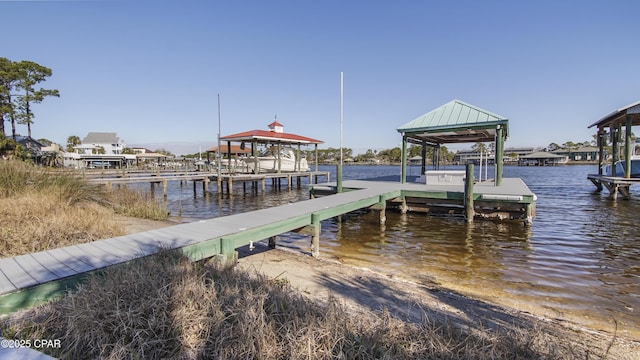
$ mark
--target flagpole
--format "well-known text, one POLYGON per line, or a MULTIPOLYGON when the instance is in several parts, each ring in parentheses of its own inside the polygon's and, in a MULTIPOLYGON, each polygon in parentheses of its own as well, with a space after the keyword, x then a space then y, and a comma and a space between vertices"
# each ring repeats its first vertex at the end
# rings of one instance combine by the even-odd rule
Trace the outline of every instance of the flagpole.
POLYGON ((217 140, 218 144, 217 151, 217 161, 216 163, 218 182, 219 183, 221 176, 221 125, 220 104, 220 95, 219 92, 217 96, 218 98, 218 133, 217 140))
POLYGON ((340 193, 342 192, 342 176, 343 154, 343 96, 343 71, 340 74, 340 145, 339 143, 340 149, 340 157, 337 170, 337 192, 340 193))

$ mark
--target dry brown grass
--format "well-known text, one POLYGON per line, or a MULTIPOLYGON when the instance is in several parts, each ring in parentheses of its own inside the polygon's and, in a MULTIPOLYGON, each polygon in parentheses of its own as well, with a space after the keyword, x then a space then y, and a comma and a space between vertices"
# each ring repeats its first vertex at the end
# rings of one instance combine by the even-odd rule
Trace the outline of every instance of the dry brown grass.
POLYGON ((9 198, 0 198, 0 257, 14 256, 54 248, 116 236, 123 234, 123 228, 111 220, 113 210, 91 203, 71 205, 65 202, 61 202, 57 194, 37 192, 9 198))
POLYGON ((275 282, 257 274, 250 274, 234 269, 222 269, 211 263, 192 263, 177 254, 165 253, 112 269, 99 276, 93 276, 76 292, 25 314, 20 319, 4 320, 3 331, 5 337, 29 339, 60 339, 63 349, 46 349, 51 355, 67 358, 133 359, 139 358, 230 359, 471 359, 574 358, 581 355, 556 343, 547 343, 542 333, 525 331, 502 334, 488 331, 481 333, 467 331, 448 322, 440 323, 431 322, 426 316, 422 324, 405 323, 385 312, 349 312, 334 299, 322 304, 313 302, 292 290, 286 282, 275 282))
POLYGON ((148 193, 143 193, 125 188, 118 188, 110 192, 110 197, 112 205, 116 213, 126 216, 133 217, 155 220, 167 220, 169 214, 165 206, 148 193))
POLYGON ((17 161, 0 161, 0 257, 13 256, 123 235, 124 230, 120 224, 112 220, 114 212, 122 215, 157 220, 166 220, 168 215, 166 209, 159 204, 132 191, 124 189, 108 191, 104 186, 90 183, 68 171, 47 172, 43 169, 17 161))

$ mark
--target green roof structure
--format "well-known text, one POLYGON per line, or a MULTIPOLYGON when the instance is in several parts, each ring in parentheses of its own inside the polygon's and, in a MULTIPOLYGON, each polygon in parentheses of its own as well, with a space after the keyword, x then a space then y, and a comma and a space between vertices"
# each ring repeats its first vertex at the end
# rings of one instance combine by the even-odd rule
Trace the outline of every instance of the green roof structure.
POLYGON ((505 139, 508 134, 508 119, 502 116, 458 100, 453 100, 427 113, 420 116, 398 128, 397 131, 407 136, 410 142, 421 144, 423 140, 432 145, 451 143, 481 142, 494 141, 497 128, 503 129, 502 135, 505 139))
MULTIPOLYGON (((508 119, 504 117, 459 100, 453 100, 400 126, 397 130, 403 137, 403 152, 401 181, 406 182, 406 163, 407 143, 419 144, 423 146, 431 146, 438 150, 442 144, 461 143, 495 142, 496 155, 495 180, 495 185, 499 186, 502 179, 502 154, 504 147, 504 142, 508 135, 508 119)), ((438 169, 438 156, 435 161, 438 169)), ((423 170, 426 165, 423 159, 423 170)))

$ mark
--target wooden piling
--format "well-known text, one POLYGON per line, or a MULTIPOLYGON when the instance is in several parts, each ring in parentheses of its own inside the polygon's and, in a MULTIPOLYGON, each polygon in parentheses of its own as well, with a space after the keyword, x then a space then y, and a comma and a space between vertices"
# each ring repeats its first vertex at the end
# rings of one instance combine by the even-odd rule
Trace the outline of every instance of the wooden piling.
POLYGON ((313 257, 318 258, 320 254, 319 249, 320 235, 321 227, 320 216, 314 212, 311 216, 311 225, 312 231, 311 252, 313 257))
POLYGON ((466 164, 465 189, 464 195, 465 213, 465 218, 468 223, 472 222, 475 214, 474 209, 473 191, 474 179, 474 165, 471 163, 466 164))

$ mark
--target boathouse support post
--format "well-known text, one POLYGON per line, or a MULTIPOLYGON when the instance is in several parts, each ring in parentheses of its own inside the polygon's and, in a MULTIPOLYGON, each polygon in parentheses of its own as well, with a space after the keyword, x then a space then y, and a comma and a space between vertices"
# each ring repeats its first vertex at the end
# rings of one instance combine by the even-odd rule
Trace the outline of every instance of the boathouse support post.
MULTIPOLYGON (((599 175, 603 175, 603 168, 605 164, 604 151, 604 132, 602 127, 598 127, 597 138, 597 144, 599 153, 598 154, 598 173, 599 175)), ((599 190, 602 190, 602 187, 600 185, 599 190)))
POLYGON ((320 218, 318 214, 313 213, 311 216, 312 239, 311 244, 311 252, 313 257, 318 258, 320 254, 319 249, 320 236, 321 226, 320 218))
POLYGON ((318 172, 318 144, 314 144, 315 155, 314 158, 315 167, 315 171, 318 172))
POLYGON ((631 158, 633 154, 632 141, 632 121, 631 117, 628 113, 626 116, 625 140, 625 175, 624 173, 625 178, 631 178, 631 158))
POLYGON ((401 161, 401 183, 406 183, 406 175, 407 169, 406 170, 407 163, 406 165, 407 159, 407 138, 405 134, 403 132, 402 139, 401 161))
POLYGON ((503 163, 504 141, 504 130, 502 126, 498 124, 496 131, 496 139, 495 154, 494 158, 495 162, 495 186, 500 186, 501 184, 503 172, 503 163))
POLYGON ((426 169, 426 162, 427 146, 426 141, 423 141, 422 143, 421 154, 421 169, 420 176, 425 175, 426 169))
POLYGON ((167 179, 163 179, 163 198, 166 199, 167 199, 167 179))
POLYGON ((618 127, 616 126, 611 126, 610 129, 612 145, 612 149, 611 176, 617 176, 616 167, 615 169, 615 164, 618 160, 618 127))
POLYGON ((467 223, 473 222, 474 214, 474 197, 473 193, 474 177, 474 165, 471 163, 466 163, 465 188, 464 200, 465 210, 465 216, 467 223))

